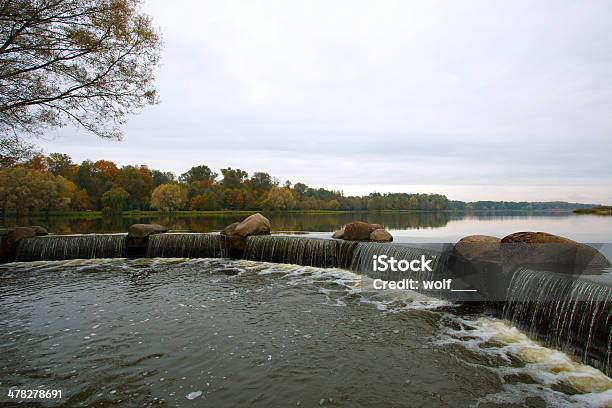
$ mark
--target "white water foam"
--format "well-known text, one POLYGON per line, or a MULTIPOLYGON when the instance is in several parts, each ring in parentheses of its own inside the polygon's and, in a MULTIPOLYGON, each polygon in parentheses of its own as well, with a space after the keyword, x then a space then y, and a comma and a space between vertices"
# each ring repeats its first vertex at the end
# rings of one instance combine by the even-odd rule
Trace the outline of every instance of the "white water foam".
POLYGON ((470 319, 450 315, 445 315, 443 333, 436 341, 437 345, 458 344, 471 351, 499 357, 509 364, 498 367, 484 367, 497 372, 504 382, 504 388, 501 392, 488 395, 477 402, 476 407, 483 403, 507 403, 518 404, 526 402, 526 398, 536 396, 544 399, 549 406, 562 407, 612 407, 612 379, 599 370, 576 361, 570 356, 562 352, 548 348, 529 338, 518 329, 501 320, 489 317, 470 319), (508 376, 525 376, 534 380, 532 385, 523 382, 509 383, 503 379, 508 376), (523 363, 517 366, 511 362, 517 360, 523 363), (560 389, 571 390, 570 394, 560 391, 560 389))

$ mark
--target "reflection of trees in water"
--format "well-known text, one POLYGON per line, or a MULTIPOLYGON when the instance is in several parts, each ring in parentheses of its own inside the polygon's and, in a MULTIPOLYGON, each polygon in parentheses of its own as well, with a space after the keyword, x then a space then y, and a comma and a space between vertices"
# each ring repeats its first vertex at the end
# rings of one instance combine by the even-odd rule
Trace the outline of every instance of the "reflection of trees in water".
POLYGON ((450 213, 446 212, 421 212, 405 213, 369 212, 367 213, 309 214, 283 213, 274 213, 268 214, 273 226, 273 230, 294 231, 333 231, 352 221, 363 221, 381 224, 390 229, 404 229, 437 228, 445 226, 450 219, 450 213))
MULTIPOLYGON (((41 225, 54 233, 67 234, 126 232, 130 225, 136 223, 156 223, 164 225, 173 230, 184 230, 198 232, 220 231, 228 224, 243 219, 244 215, 229 214, 225 215, 214 215, 192 216, 168 215, 137 217, 108 216, 92 217, 24 217, 5 221, 7 227, 26 225, 41 225)), ((347 223, 358 220, 382 224, 391 229, 412 229, 444 227, 450 219, 450 213, 440 212, 420 212, 418 213, 342 213, 332 214, 300 213, 267 213, 266 216, 270 218, 274 231, 332 231, 341 227, 347 223)))
MULTIPOLYGON (((416 229, 445 227, 450 220, 470 219, 482 220, 526 219, 536 214, 519 212, 507 213, 494 213, 490 212, 476 213, 436 212, 373 212, 339 213, 278 213, 263 213, 270 219, 274 231, 333 231, 352 221, 358 220, 381 224, 390 229, 416 229)), ((234 214, 224 214, 222 215, 202 215, 196 216, 174 215, 164 215, 136 217, 132 216, 68 217, 61 216, 49 217, 26 217, 7 219, 3 222, 4 226, 9 227, 31 225, 41 225, 47 228, 50 232, 63 234, 76 233, 99 233, 126 232, 130 225, 136 223, 156 223, 164 225, 173 230, 182 230, 198 232, 219 231, 231 223, 243 219, 246 215, 234 214)), ((572 216, 567 213, 540 213, 536 215, 554 218, 572 216)))

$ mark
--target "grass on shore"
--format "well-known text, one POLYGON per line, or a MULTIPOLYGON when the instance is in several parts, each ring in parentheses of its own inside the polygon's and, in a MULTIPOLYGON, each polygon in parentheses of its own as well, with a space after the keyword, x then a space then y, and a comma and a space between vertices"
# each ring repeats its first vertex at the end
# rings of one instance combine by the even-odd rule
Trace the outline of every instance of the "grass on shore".
POLYGON ((582 214, 603 215, 612 216, 612 206, 597 206, 592 208, 586 209, 575 209, 573 212, 577 214, 582 214))

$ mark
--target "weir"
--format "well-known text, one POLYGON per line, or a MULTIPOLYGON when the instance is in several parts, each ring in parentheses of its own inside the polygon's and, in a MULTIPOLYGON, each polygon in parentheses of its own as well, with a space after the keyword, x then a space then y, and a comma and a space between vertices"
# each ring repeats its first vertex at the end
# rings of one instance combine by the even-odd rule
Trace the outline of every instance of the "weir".
POLYGON ((353 260, 353 254, 358 243, 349 241, 302 237, 286 236, 263 236, 248 236, 243 258, 248 260, 268 262, 284 263, 326 268, 335 267, 349 269, 353 260))
POLYGON ((612 372, 612 287, 606 282, 600 282, 549 272, 521 268, 514 272, 507 294, 507 298, 502 311, 502 317, 512 322, 532 337, 540 340, 548 345, 579 357, 581 361, 600 369, 609 376, 612 372))
POLYGON ((219 234, 197 233, 165 233, 163 234, 156 234, 149 237, 146 256, 150 258, 154 257, 177 258, 216 258, 228 256, 223 246, 222 238, 219 234))
POLYGON ((16 261, 45 261, 78 259, 109 258, 117 258, 126 257, 126 247, 127 235, 123 234, 87 234, 85 235, 55 235, 35 237, 24 239, 19 243, 16 256, 16 261))

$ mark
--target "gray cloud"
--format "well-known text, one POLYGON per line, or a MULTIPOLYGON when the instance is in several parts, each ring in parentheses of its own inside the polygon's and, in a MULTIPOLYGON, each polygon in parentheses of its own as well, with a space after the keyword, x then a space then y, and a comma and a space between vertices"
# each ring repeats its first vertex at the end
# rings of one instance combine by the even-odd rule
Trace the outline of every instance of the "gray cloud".
POLYGON ((571 200, 612 203, 612 136, 612 27, 608 22, 612 9, 610 2, 403 2, 285 2, 183 2, 180 7, 161 1, 146 1, 145 7, 164 34, 165 48, 158 80, 162 103, 131 119, 125 127, 125 140, 121 143, 98 140, 75 129, 61 129, 42 143, 46 151, 66 151, 78 160, 108 158, 123 164, 141 163, 181 173, 194 164, 206 163, 215 168, 228 166, 267 171, 280 178, 334 187, 357 193, 376 190, 438 191, 460 199, 571 200))

